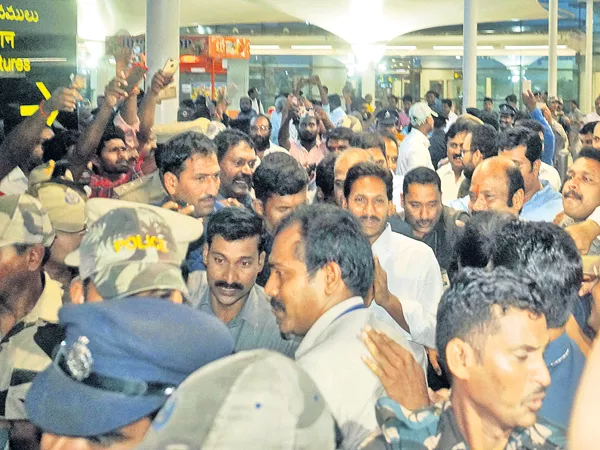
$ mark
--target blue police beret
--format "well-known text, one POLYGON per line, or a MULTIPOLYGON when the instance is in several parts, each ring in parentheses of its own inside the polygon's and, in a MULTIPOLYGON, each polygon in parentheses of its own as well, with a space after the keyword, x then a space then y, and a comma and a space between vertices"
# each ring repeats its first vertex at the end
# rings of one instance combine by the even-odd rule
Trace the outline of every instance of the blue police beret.
POLYGON ((159 409, 178 385, 195 370, 215 360, 233 353, 234 342, 227 328, 216 318, 184 305, 175 304, 165 299, 134 297, 103 302, 64 306, 59 312, 59 320, 66 330, 66 336, 51 365, 35 378, 25 402, 28 418, 44 431, 63 436, 94 436, 116 430, 145 417, 159 409))

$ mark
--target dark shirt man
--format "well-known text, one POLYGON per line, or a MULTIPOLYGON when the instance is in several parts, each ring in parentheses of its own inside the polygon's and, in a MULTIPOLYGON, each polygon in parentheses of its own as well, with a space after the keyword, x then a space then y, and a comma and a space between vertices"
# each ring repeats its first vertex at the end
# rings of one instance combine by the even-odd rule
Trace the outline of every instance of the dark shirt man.
MULTIPOLYGON (((266 258, 270 255, 271 248, 275 231, 283 219, 289 216, 301 205, 307 202, 307 188, 309 180, 307 172, 296 159, 286 153, 279 152, 267 156, 256 170, 253 177, 256 199, 254 203, 254 209, 264 222, 267 235, 265 246, 266 258)), ((265 286, 270 274, 270 266, 266 265, 260 273, 257 280, 258 286, 265 286)))
POLYGON ((438 117, 433 117, 434 123, 434 128, 431 137, 429 138, 430 144, 429 151, 431 156, 433 167, 437 169, 440 160, 446 157, 447 150, 446 145, 445 130, 448 118, 443 113, 438 113, 438 117))
POLYGON ((466 222, 469 218, 468 214, 442 205, 441 196, 441 180, 435 171, 425 167, 419 167, 408 172, 404 179, 402 201, 404 210, 405 220, 410 226, 409 231, 401 233, 426 243, 433 250, 441 269, 447 271, 450 265, 454 244, 462 229, 456 222, 466 222))

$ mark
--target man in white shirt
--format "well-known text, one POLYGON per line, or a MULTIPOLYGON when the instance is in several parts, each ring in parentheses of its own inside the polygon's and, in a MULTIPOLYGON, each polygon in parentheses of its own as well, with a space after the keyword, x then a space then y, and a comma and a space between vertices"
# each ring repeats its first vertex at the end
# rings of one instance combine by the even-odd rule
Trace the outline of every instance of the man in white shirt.
POLYGON ((433 116, 437 117, 437 113, 430 108, 426 103, 421 102, 413 105, 408 113, 411 121, 412 130, 402 142, 399 151, 399 156, 397 170, 397 175, 404 176, 407 172, 416 167, 425 166, 434 170, 429 151, 430 142, 427 136, 433 129, 434 123, 433 116))
MULTIPOLYGON (((375 302, 371 306, 383 320, 392 319, 391 323, 409 333, 412 341, 430 348, 435 348, 435 327, 437 306, 442 294, 442 278, 439 266, 432 249, 423 243, 392 231, 388 223, 389 209, 392 199, 392 177, 388 170, 369 162, 356 164, 348 172, 344 185, 344 207, 356 217, 362 225, 363 233, 371 244, 376 260, 375 302)), ((423 348, 416 347, 417 361, 423 354, 423 348)))
POLYGON ((272 131, 272 126, 271 122, 267 116, 263 114, 261 114, 252 118, 250 124, 250 136, 253 140, 255 145, 255 150, 260 162, 264 157, 272 153, 279 152, 289 153, 286 150, 270 141, 270 135, 272 131))
POLYGON ((262 114, 264 114, 264 109, 262 103, 259 98, 259 93, 257 89, 258 88, 253 87, 248 91, 248 95, 249 97, 252 101, 252 108, 256 113, 257 115, 262 114))
POLYGON ((378 330, 392 333, 390 337, 409 350, 407 339, 397 330, 377 318, 372 310, 367 308, 363 299, 368 297, 374 281, 374 263, 369 243, 362 233, 358 222, 346 211, 331 205, 319 204, 299 209, 282 223, 275 238, 269 261, 271 275, 265 287, 265 293, 271 297, 271 306, 282 333, 304 337, 296 352, 296 361, 311 377, 321 392, 344 436, 342 449, 355 450, 377 427, 375 404, 385 392, 381 382, 362 361, 368 350, 359 337, 367 325, 378 330))
POLYGON ((458 120, 458 116, 453 110, 453 103, 451 99, 443 99, 442 102, 442 112, 449 118, 446 125, 445 132, 448 132, 449 128, 458 120))
POLYGON ((452 125, 447 132, 446 141, 448 163, 439 168, 437 172, 440 177, 442 185, 442 200, 445 205, 453 200, 457 199, 459 190, 465 178, 463 171, 464 167, 462 157, 463 145, 466 138, 473 130, 474 126, 468 121, 463 121, 452 125))
POLYGON ((585 118, 585 123, 600 121, 600 96, 596 98, 595 103, 595 111, 591 113, 588 114, 585 118))

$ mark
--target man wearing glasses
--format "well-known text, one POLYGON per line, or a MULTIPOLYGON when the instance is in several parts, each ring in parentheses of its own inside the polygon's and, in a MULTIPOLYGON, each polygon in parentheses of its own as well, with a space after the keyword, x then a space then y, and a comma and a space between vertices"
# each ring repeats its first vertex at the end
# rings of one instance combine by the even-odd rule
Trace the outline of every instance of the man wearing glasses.
POLYGON ((256 116, 251 120, 250 135, 255 144, 256 155, 262 160, 266 156, 275 152, 287 152, 285 149, 271 142, 270 137, 272 130, 272 126, 271 122, 267 116, 262 114, 256 116))

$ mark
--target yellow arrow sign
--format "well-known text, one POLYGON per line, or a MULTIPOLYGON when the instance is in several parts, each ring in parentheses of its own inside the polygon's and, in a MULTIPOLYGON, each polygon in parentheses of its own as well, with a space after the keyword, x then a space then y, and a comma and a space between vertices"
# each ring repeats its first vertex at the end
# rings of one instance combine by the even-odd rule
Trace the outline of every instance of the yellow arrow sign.
MULTIPOLYGON (((24 105, 20 107, 20 112, 21 116, 26 117, 31 116, 37 112, 39 108, 39 105, 24 105)), ((46 87, 43 82, 37 82, 36 85, 46 100, 50 99, 51 95, 46 87)), ((50 127, 54 121, 55 121, 58 115, 58 111, 54 111, 49 114, 46 124, 50 127)))

